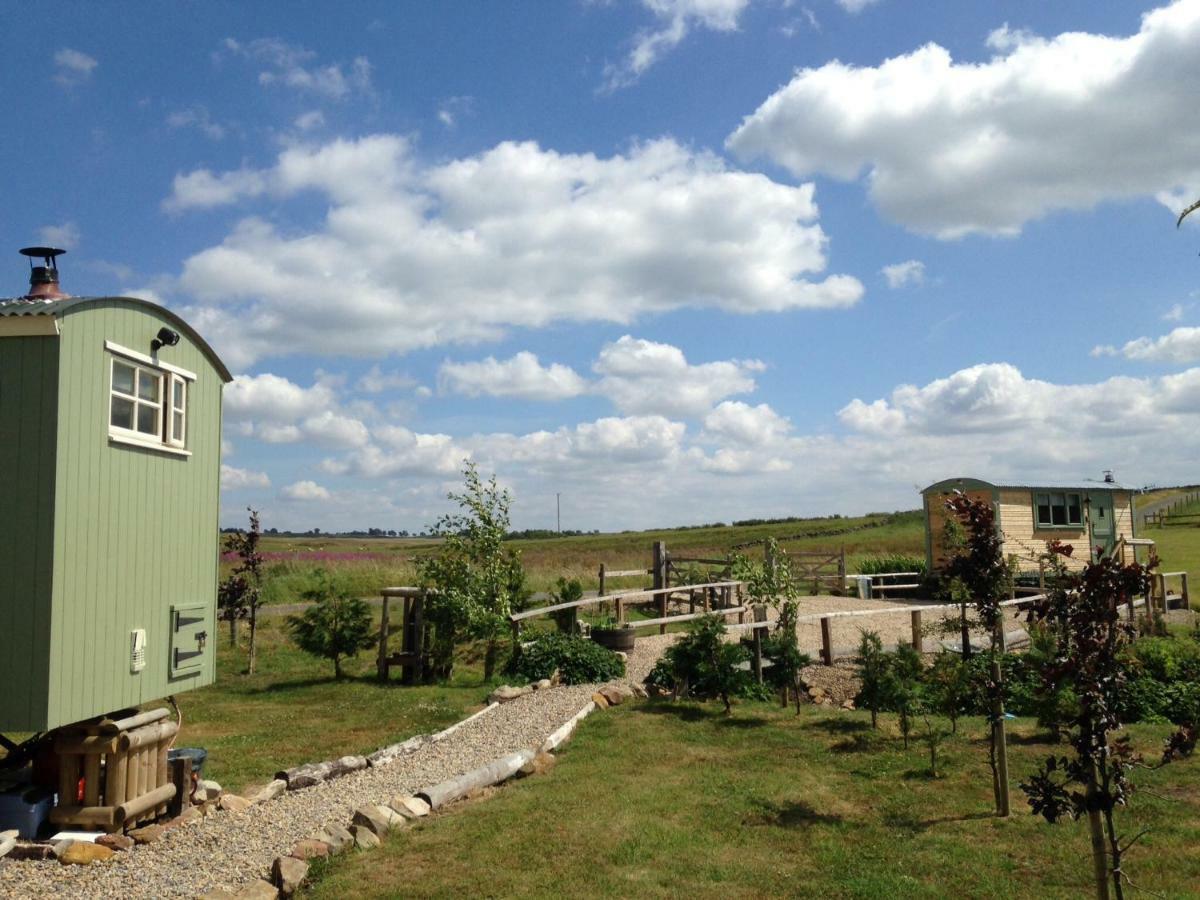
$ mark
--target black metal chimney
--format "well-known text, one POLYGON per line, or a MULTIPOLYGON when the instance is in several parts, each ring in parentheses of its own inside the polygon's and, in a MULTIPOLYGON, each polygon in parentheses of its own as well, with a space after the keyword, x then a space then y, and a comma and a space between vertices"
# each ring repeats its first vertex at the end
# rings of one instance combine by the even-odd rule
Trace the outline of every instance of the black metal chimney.
POLYGON ((59 289, 59 277, 55 258, 67 251, 62 249, 47 247, 23 247, 19 252, 29 258, 31 269, 29 298, 44 299, 55 299, 67 296, 59 289), (34 259, 42 259, 44 264, 39 266, 34 265, 34 259))

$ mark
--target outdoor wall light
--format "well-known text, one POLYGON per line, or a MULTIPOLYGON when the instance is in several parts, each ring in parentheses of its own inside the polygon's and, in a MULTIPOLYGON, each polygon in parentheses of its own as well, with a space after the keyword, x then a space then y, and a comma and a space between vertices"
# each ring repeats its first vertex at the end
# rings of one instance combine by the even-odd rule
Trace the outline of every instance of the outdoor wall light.
POLYGON ((151 346, 152 352, 157 352, 162 346, 174 346, 178 344, 180 339, 179 333, 163 326, 158 332, 156 336, 151 342, 151 346))

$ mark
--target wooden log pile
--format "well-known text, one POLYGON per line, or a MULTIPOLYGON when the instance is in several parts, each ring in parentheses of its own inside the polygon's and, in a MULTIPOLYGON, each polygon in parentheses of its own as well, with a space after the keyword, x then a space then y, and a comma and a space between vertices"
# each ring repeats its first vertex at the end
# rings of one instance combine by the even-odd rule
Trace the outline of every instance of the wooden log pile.
POLYGON ((59 763, 58 806, 50 812, 50 818, 56 825, 117 832, 164 814, 177 792, 168 767, 168 749, 178 730, 178 724, 167 720, 167 709, 158 709, 117 719, 106 718, 61 731, 53 746, 59 763))

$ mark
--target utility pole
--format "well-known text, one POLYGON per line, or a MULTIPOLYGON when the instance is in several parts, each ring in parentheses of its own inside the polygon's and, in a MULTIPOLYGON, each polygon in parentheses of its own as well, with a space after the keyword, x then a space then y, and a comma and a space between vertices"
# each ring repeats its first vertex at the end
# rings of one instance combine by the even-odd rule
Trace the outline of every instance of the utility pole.
POLYGON ((557 532, 561 536, 561 493, 556 492, 556 510, 557 532))

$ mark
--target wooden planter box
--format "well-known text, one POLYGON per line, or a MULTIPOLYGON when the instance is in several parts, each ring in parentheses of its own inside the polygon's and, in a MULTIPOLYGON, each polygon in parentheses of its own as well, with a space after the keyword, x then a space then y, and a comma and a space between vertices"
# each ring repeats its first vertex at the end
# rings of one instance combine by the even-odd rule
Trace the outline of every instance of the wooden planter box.
POLYGON ((630 628, 608 629, 599 630, 593 627, 591 631, 591 640, 613 651, 629 653, 633 650, 636 637, 635 631, 630 628))

